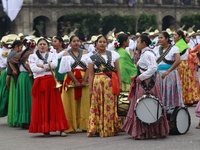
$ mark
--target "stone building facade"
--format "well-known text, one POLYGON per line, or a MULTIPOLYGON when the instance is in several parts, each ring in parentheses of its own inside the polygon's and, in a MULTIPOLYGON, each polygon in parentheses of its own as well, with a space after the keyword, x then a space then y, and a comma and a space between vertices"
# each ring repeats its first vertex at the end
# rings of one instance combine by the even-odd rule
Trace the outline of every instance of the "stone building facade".
POLYGON ((0 37, 8 33, 15 33, 32 34, 35 27, 40 24, 41 30, 45 30, 46 36, 56 35, 57 31, 58 22, 60 18, 67 14, 78 13, 100 13, 102 16, 110 14, 127 15, 139 15, 143 13, 151 14, 155 14, 157 17, 157 22, 159 26, 159 31, 168 28, 168 27, 176 29, 180 27, 179 23, 182 16, 189 14, 196 14, 200 12, 200 0, 185 0, 185 3, 180 3, 180 0, 137 0, 137 3, 130 7, 128 4, 128 0, 24 0, 22 8, 14 21, 10 23, 10 21, 6 14, 3 10, 2 2, 0 2, 0 19, 0 37), (40 17, 43 21, 38 21, 40 17))

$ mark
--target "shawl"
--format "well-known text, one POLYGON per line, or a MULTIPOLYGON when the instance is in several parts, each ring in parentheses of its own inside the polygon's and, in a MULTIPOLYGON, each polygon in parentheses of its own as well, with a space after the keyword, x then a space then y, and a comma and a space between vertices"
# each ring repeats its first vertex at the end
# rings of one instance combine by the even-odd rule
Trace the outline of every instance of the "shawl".
POLYGON ((116 48, 116 51, 120 56, 119 60, 118 58, 120 69, 122 82, 123 81, 126 83, 131 84, 131 77, 135 76, 137 73, 137 68, 130 56, 126 50, 122 48, 118 48, 117 50, 116 48))

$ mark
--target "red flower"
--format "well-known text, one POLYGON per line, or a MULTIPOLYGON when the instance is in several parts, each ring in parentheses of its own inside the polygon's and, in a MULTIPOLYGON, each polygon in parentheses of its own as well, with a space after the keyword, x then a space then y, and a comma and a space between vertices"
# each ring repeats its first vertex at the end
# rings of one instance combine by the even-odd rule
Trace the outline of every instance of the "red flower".
POLYGON ((108 105, 107 104, 106 109, 109 113, 110 109, 110 106, 108 105))

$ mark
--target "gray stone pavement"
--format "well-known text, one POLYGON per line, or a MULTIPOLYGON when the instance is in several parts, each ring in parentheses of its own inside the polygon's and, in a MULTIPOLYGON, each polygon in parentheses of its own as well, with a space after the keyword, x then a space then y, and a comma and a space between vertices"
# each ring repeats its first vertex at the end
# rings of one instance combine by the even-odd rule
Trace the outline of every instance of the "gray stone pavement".
POLYGON ((0 119, 0 150, 162 150, 160 149, 167 150, 200 150, 200 129, 195 129, 198 123, 199 118, 195 117, 194 111, 195 105, 188 108, 191 116, 191 125, 190 129, 186 134, 182 135, 169 135, 167 138, 163 139, 136 140, 134 140, 128 135, 124 132, 120 132, 118 136, 104 138, 96 137, 87 137, 86 134, 81 132, 79 133, 70 134, 66 137, 60 137, 59 132, 51 133, 54 136, 48 137, 44 137, 40 134, 31 134, 26 130, 20 128, 16 128, 10 127, 6 124, 6 117, 0 119))

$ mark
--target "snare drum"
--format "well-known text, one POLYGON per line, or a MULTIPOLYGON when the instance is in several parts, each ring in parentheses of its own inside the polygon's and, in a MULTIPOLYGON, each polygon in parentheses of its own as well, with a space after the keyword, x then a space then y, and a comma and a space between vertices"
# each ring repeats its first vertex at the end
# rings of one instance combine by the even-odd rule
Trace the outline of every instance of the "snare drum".
POLYGON ((121 92, 118 97, 117 100, 117 110, 118 116, 125 117, 127 116, 125 115, 127 115, 130 103, 129 104, 128 95, 130 93, 126 92, 121 92))
POLYGON ((137 101, 135 105, 135 111, 136 115, 138 118, 140 120, 145 123, 147 123, 149 124, 157 122, 162 115, 163 113, 163 107, 159 100, 159 99, 154 96, 150 94, 146 95, 144 95, 140 98, 137 101))
POLYGON ((166 109, 167 117, 169 124, 170 130, 170 134, 184 134, 188 131, 190 127, 191 121, 190 115, 187 109, 187 108, 179 106, 175 106, 177 107, 170 107, 166 109))

